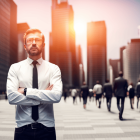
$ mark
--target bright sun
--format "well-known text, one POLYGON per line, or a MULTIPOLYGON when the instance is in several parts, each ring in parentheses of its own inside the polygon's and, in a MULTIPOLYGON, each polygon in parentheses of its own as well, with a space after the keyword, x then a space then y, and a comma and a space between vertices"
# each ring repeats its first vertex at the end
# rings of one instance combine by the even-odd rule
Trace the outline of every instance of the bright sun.
POLYGON ((84 34, 86 31, 86 23, 83 21, 75 21, 74 24, 74 29, 76 33, 76 34, 81 35, 79 34, 84 34))

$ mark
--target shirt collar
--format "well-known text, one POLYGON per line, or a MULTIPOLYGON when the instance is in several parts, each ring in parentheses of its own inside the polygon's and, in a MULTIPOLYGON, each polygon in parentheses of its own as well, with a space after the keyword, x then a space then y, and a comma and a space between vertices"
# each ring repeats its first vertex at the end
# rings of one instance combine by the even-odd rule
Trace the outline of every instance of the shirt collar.
MULTIPOLYGON (((31 63, 35 60, 30 59, 32 58, 27 57, 27 60, 29 64, 33 64, 31 63)), ((42 57, 37 60, 35 61, 37 61, 39 65, 41 65, 43 60, 42 57)))

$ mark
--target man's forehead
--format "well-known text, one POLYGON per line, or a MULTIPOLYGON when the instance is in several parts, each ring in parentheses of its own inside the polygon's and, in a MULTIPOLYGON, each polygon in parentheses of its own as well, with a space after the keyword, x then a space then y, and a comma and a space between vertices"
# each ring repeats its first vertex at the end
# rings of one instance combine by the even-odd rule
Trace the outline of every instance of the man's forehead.
POLYGON ((36 33, 30 33, 25 37, 28 38, 32 38, 37 37, 42 38, 42 34, 38 32, 34 32, 36 33))

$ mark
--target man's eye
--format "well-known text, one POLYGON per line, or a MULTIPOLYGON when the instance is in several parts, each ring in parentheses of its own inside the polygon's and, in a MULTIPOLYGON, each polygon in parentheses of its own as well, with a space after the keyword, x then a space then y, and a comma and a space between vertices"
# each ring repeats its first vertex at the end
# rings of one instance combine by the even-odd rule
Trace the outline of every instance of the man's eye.
POLYGON ((31 39, 26 40, 29 41, 29 42, 33 40, 31 39))
POLYGON ((41 39, 37 38, 36 37, 36 41, 41 41, 41 39))

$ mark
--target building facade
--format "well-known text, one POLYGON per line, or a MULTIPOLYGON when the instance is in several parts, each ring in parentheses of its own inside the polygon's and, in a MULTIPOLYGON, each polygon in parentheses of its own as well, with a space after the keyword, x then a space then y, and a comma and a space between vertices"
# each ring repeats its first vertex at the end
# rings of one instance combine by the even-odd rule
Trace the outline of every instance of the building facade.
POLYGON ((123 73, 123 50, 127 49, 126 48, 126 46, 122 46, 120 49, 120 69, 123 73))
POLYGON ((85 80, 85 76, 83 63, 82 56, 82 50, 80 45, 79 44, 76 48, 76 58, 78 66, 78 76, 77 76, 79 80, 78 79, 79 82, 78 83, 79 87, 82 86, 82 85, 85 80))
POLYGON ((89 88, 93 88, 93 87, 96 83, 97 80, 99 80, 101 84, 104 84, 105 80, 107 77, 107 66, 106 49, 106 28, 105 21, 99 21, 97 22, 91 22, 87 24, 87 79, 89 87, 89 88))
POLYGON ((131 40, 130 44, 129 42, 126 48, 123 52, 123 62, 124 78, 125 78, 129 81, 127 82, 130 83, 132 82, 135 86, 137 82, 140 78, 140 39, 131 39, 131 40))
POLYGON ((27 58, 27 54, 24 48, 24 41, 23 37, 25 32, 30 28, 28 24, 26 23, 19 23, 17 24, 18 38, 18 62, 23 60, 27 58))
POLYGON ((75 40, 74 21, 74 14, 73 9, 71 5, 69 5, 67 0, 62 0, 58 5, 58 1, 56 0, 52 0, 52 31, 50 34, 50 55, 49 61, 59 66, 61 71, 62 77, 62 79, 64 86, 69 87, 77 86, 78 84, 77 74, 78 68, 76 61, 76 53, 75 40))
POLYGON ((0 0, 0 93, 4 91, 4 92, 6 91, 6 87, 7 75, 9 68, 12 63, 16 63, 17 61, 17 7, 13 0, 0 0))
POLYGON ((114 59, 116 60, 109 59, 109 63, 112 68, 111 72, 112 70, 112 80, 110 81, 115 81, 113 80, 119 76, 120 66, 120 59, 114 59))

